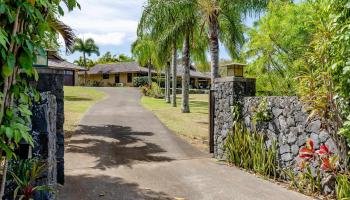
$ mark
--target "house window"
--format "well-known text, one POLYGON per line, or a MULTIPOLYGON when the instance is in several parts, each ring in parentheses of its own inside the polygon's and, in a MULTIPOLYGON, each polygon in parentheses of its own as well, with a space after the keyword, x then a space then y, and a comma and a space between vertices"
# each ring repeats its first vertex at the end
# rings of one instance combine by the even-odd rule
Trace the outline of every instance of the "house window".
POLYGON ((127 82, 130 83, 132 82, 132 73, 128 73, 127 76, 127 82))
POLYGON ((109 74, 103 74, 103 79, 109 79, 109 74))

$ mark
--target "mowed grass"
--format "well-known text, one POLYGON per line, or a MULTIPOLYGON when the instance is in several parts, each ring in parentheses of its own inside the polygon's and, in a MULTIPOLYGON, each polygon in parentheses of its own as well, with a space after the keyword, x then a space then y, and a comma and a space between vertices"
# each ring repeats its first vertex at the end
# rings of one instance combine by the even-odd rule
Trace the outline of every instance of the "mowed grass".
POLYGON ((178 107, 175 108, 168 104, 162 99, 157 99, 149 97, 143 97, 141 101, 142 105, 147 109, 152 111, 159 119, 164 125, 174 132, 182 136, 191 143, 203 150, 208 150, 208 132, 209 128, 208 105, 208 94, 190 94, 190 107, 191 113, 181 113, 181 95, 178 95, 177 101, 178 107))
POLYGON ((93 105, 97 102, 105 98, 106 94, 93 88, 79 87, 74 87, 64 86, 64 104, 65 120, 64 129, 68 137, 70 136, 77 126, 86 111, 93 105))

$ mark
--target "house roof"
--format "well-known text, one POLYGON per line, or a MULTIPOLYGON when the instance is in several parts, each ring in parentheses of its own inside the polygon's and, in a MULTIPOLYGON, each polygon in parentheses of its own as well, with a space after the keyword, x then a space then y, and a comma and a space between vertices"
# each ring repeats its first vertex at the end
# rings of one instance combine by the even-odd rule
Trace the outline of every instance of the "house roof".
MULTIPOLYGON (((194 69, 196 68, 192 67, 191 68, 190 73, 190 77, 201 78, 206 79, 210 79, 211 77, 209 73, 201 72, 194 69)), ((177 68, 177 76, 182 76, 183 74, 183 70, 184 72, 182 65, 178 65, 177 68)))
MULTIPOLYGON (((136 62, 121 62, 123 63, 103 64, 98 64, 91 68, 91 69, 86 73, 91 75, 96 74, 109 74, 124 73, 139 72, 144 73, 148 73, 148 69, 144 67, 142 67, 136 62)), ((206 73, 196 71, 194 67, 191 67, 190 73, 191 77, 202 78, 210 79, 210 75, 206 73)), ((182 65, 178 65, 177 70, 177 76, 182 76, 183 74, 183 70, 182 65)), ((152 73, 156 73, 156 71, 152 69, 152 73)), ((164 74, 164 71, 160 73, 164 74)))
MULTIPOLYGON (((126 72, 143 72, 147 73, 149 69, 142 67, 141 68, 137 62, 123 62, 121 63, 103 64, 98 64, 91 68, 88 72, 88 74, 112 74, 126 72)), ((154 70, 151 71, 154 73, 154 70)))
POLYGON ((60 69, 65 70, 71 70, 82 71, 86 71, 86 69, 82 67, 76 65, 65 60, 58 55, 57 54, 56 52, 50 51, 48 53, 48 68, 60 69))

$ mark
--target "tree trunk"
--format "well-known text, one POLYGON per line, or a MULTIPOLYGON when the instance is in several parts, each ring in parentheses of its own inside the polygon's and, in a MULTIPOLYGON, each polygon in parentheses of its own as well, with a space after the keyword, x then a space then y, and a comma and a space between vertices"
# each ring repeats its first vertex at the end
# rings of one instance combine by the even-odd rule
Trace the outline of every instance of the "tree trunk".
POLYGON ((149 61, 147 65, 148 65, 148 84, 150 88, 152 84, 152 76, 151 72, 152 74, 151 69, 151 64, 149 61))
MULTIPOLYGON (((86 56, 84 51, 83 53, 83 57, 84 65, 85 69, 87 69, 86 56)), ((84 83, 86 87, 87 85, 87 71, 85 71, 84 74, 84 83)))
POLYGON ((170 103, 171 101, 170 87, 171 77, 170 79, 171 75, 170 62, 168 62, 166 68, 166 103, 170 103))
POLYGON ((173 107, 177 107, 176 99, 176 95, 177 79, 177 49, 175 41, 174 44, 172 55, 172 105, 173 107))
POLYGON ((190 112, 189 103, 189 93, 190 73, 190 47, 189 34, 186 34, 183 47, 183 66, 182 85, 182 105, 181 109, 182 113, 188 113, 190 112))
POLYGON ((218 71, 219 65, 219 37, 218 39, 219 31, 218 18, 218 14, 214 14, 210 19, 209 26, 209 35, 210 45, 211 65, 211 87, 213 87, 214 83, 214 79, 219 77, 218 71))

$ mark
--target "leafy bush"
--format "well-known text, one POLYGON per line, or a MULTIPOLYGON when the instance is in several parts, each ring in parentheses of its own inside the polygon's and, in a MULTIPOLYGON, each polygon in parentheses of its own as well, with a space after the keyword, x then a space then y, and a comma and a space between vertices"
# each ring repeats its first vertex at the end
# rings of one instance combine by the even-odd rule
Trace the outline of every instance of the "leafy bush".
POLYGON ((162 98, 164 96, 161 89, 158 85, 158 84, 153 82, 149 91, 149 96, 156 98, 162 98))
POLYGON ((162 89, 158 86, 158 84, 153 82, 151 86, 152 87, 146 86, 141 87, 141 92, 143 95, 152 97, 157 98, 163 98, 164 96, 162 89))
MULTIPOLYGON (((133 80, 133 86, 136 87, 142 87, 148 85, 148 77, 146 76, 142 77, 134 77, 133 80)), ((165 87, 165 80, 166 79, 162 78, 161 77, 159 85, 162 87, 165 87)), ((154 82, 158 83, 158 79, 156 78, 152 78, 152 82, 154 82)))
POLYGON ((134 77, 133 80, 133 86, 136 87, 142 87, 148 85, 148 77, 146 76, 144 77, 134 77))
POLYGON ((33 199, 35 194, 40 191, 53 192, 52 188, 48 186, 41 186, 36 183, 41 177, 47 168, 45 163, 37 159, 30 159, 26 160, 21 160, 13 163, 12 169, 10 171, 13 179, 16 184, 16 187, 13 191, 14 199, 20 198, 18 199, 23 199, 28 200, 33 199))

